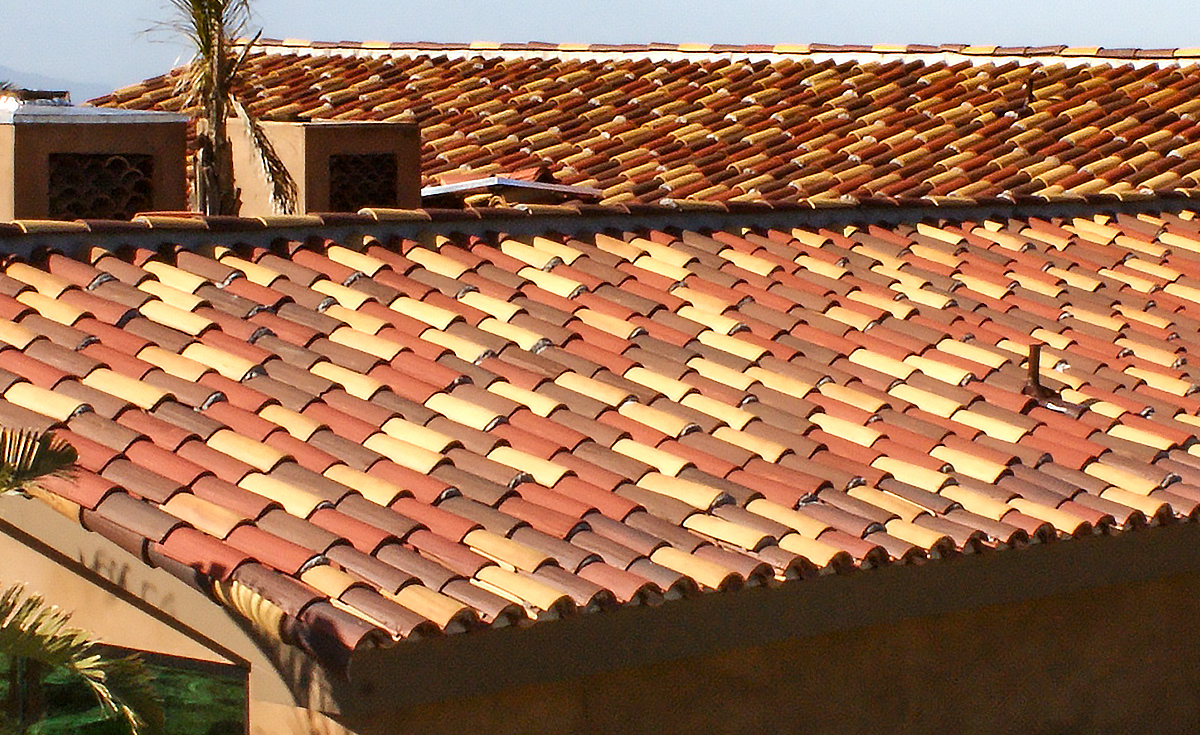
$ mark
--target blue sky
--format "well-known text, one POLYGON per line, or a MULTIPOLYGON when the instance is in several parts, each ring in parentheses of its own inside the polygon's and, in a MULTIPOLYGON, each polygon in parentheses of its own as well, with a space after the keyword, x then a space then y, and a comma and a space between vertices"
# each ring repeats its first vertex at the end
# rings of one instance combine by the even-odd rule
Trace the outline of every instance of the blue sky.
MULTIPOLYGON (((683 3, 660 0, 456 0, 449 3, 411 0, 255 0, 255 23, 268 36, 326 40, 451 41, 699 42, 728 43, 967 43, 1017 45, 1053 44, 1155 47, 1200 46, 1200 28, 1193 3, 1186 0, 1004 0, 824 0, 689 0, 683 3)), ((22 84, 28 75, 75 82, 74 98, 87 98, 80 91, 103 91, 164 72, 187 51, 167 34, 143 32, 166 15, 164 0, 107 0, 101 4, 72 0, 0 0, 5 22, 0 23, 0 74, 22 84)))

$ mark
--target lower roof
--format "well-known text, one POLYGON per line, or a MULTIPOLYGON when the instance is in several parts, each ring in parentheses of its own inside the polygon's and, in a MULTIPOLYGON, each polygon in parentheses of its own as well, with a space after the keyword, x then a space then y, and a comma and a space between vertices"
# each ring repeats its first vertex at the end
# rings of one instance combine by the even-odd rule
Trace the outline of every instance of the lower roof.
POLYGON ((30 242, 84 248, 11 259, 0 278, 0 425, 54 429, 80 450, 79 471, 73 481, 49 480, 41 499, 149 564, 181 576, 275 635, 338 667, 356 649, 639 605, 669 604, 708 591, 804 582, 814 576, 1165 524, 1200 513, 1200 401, 1189 351, 1200 348, 1200 222, 1188 211, 1061 218, 912 221, 898 225, 756 226, 752 216, 705 228, 650 228, 637 216, 577 221, 573 231, 510 236, 477 212, 472 229, 417 213, 379 213, 412 222, 375 223, 371 236, 294 219, 269 246, 251 244, 274 231, 240 232, 250 221, 146 219, 129 227, 166 225, 149 249, 142 233, 103 224, 19 225, 5 238, 15 252, 30 242), (1029 376, 1030 347, 1041 345, 1039 377, 1029 376), (173 244, 204 232, 200 248, 173 244))

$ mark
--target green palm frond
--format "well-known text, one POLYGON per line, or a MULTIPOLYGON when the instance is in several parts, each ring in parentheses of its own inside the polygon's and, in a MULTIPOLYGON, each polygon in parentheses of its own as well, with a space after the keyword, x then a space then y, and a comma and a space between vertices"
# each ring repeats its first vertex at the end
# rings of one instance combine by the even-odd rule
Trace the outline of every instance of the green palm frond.
POLYGON ((49 476, 61 476, 67 474, 78 458, 76 450, 68 443, 49 432, 44 433, 31 430, 18 430, 5 427, 0 429, 0 494, 18 493, 24 494, 38 479, 49 476))
POLYGON ((58 608, 46 605, 41 596, 26 594, 22 585, 14 585, 4 590, 0 597, 0 650, 15 658, 26 658, 40 662, 48 667, 66 671, 81 678, 92 692, 106 716, 120 717, 128 723, 133 735, 161 730, 163 715, 149 675, 136 656, 113 659, 94 653, 94 645, 85 632, 68 626, 69 616, 58 608))

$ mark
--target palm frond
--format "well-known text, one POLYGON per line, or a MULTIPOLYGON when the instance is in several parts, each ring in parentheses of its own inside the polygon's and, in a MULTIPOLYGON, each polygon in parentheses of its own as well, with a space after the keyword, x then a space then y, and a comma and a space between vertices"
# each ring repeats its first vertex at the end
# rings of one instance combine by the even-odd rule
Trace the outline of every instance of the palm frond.
POLYGON ((29 486, 41 478, 49 476, 59 476, 67 474, 78 458, 77 452, 69 443, 50 432, 43 433, 28 429, 19 430, 3 427, 0 431, 0 494, 25 493, 29 486))
POLYGON ((23 585, 13 585, 0 593, 0 650, 12 657, 31 659, 80 677, 90 689, 106 716, 116 716, 128 722, 132 735, 160 730, 163 714, 148 673, 136 656, 114 659, 107 658, 93 652, 93 643, 84 631, 68 626, 69 615, 56 607, 48 606, 39 595, 26 594, 23 585))
POLYGON ((272 189, 272 199, 284 214, 294 213, 298 202, 298 190, 297 185, 277 153, 258 120, 251 115, 241 100, 234 100, 234 110, 244 124, 253 148, 258 155, 272 189))

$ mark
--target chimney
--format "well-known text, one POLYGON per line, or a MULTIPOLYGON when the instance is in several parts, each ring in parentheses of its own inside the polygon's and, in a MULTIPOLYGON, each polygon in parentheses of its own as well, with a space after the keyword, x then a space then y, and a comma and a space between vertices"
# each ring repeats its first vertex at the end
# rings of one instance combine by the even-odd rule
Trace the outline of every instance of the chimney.
POLYGON ((139 212, 154 210, 176 210, 186 208, 186 117, 174 114, 70 106, 60 94, 24 92, 0 99, 0 221, 16 219, 128 219, 139 212))
MULTIPOLYGON (((420 142, 418 125, 407 122, 357 122, 323 121, 291 122, 261 121, 261 125, 277 154, 295 180, 298 190, 298 214, 314 212, 355 212, 365 207, 394 208, 415 208, 420 206, 420 142)), ((260 160, 254 151, 241 120, 231 118, 229 126, 234 152, 235 179, 240 190, 242 216, 265 216, 279 213, 271 198, 271 191, 260 160)))

